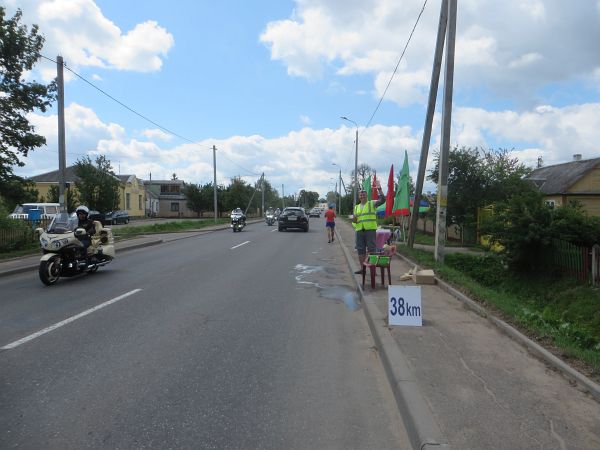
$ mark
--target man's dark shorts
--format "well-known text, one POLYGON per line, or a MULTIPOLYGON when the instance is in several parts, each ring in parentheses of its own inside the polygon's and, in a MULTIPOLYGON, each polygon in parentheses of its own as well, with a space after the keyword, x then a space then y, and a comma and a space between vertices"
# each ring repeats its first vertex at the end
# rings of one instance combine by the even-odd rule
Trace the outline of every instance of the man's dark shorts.
POLYGON ((365 255, 367 250, 372 253, 375 252, 376 240, 376 230, 362 230, 356 232, 356 248, 359 255, 365 255))
POLYGON ((326 227, 335 228, 335 222, 326 222, 326 227))

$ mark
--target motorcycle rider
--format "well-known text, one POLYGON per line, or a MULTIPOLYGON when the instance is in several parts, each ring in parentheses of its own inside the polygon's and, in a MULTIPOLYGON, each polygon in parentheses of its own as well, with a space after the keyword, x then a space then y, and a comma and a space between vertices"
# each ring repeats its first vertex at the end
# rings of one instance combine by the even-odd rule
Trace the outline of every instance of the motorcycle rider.
POLYGON ((246 217, 241 208, 239 206, 232 211, 231 216, 234 217, 234 216, 240 218, 240 220, 245 226, 246 222, 246 217))
POLYGON ((84 248, 86 259, 89 259, 87 251, 91 243, 91 236, 96 232, 94 221, 89 218, 89 211, 88 207, 84 205, 79 205, 75 211, 76 215, 78 219, 78 223, 77 228, 83 228, 86 232, 85 236, 79 237, 79 241, 80 240, 84 248))

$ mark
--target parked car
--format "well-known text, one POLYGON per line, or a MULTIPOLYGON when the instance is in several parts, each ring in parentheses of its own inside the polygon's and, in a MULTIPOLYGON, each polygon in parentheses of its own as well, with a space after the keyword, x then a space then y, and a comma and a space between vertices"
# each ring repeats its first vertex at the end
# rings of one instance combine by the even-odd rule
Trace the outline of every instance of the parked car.
POLYGON ((309 230, 309 219, 306 213, 303 208, 299 207, 286 207, 281 213, 278 218, 278 231, 283 231, 292 228, 299 228, 306 232, 309 230))
POLYGON ((319 218, 321 215, 321 210, 318 208, 312 208, 309 213, 309 217, 314 217, 319 218))
POLYGON ((115 211, 108 212, 105 216, 105 220, 106 224, 115 225, 120 223, 125 224, 129 223, 130 218, 128 212, 124 210, 119 210, 115 211))
POLYGON ((16 219, 34 220, 45 219, 52 219, 59 211, 60 207, 60 203, 26 203, 19 205, 14 209, 13 213, 9 215, 9 218, 16 219))

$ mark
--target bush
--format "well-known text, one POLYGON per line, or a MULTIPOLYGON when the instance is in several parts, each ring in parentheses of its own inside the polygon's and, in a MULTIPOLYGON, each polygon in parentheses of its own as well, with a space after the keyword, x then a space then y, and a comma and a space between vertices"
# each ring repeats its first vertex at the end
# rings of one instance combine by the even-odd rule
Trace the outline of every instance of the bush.
POLYGON ((452 253, 445 256, 445 264, 463 273, 483 285, 489 287, 496 287, 501 285, 507 275, 506 269, 500 257, 496 255, 486 255, 482 256, 458 253, 452 253))

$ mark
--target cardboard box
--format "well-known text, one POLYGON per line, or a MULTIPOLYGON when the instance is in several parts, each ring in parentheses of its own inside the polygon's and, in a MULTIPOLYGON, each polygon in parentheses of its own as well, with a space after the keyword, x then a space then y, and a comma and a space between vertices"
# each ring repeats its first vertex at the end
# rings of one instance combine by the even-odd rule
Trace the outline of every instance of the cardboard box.
POLYGON ((416 271, 413 275, 413 280, 415 284, 420 284, 433 285, 436 283, 434 271, 429 269, 427 270, 422 270, 416 271))

